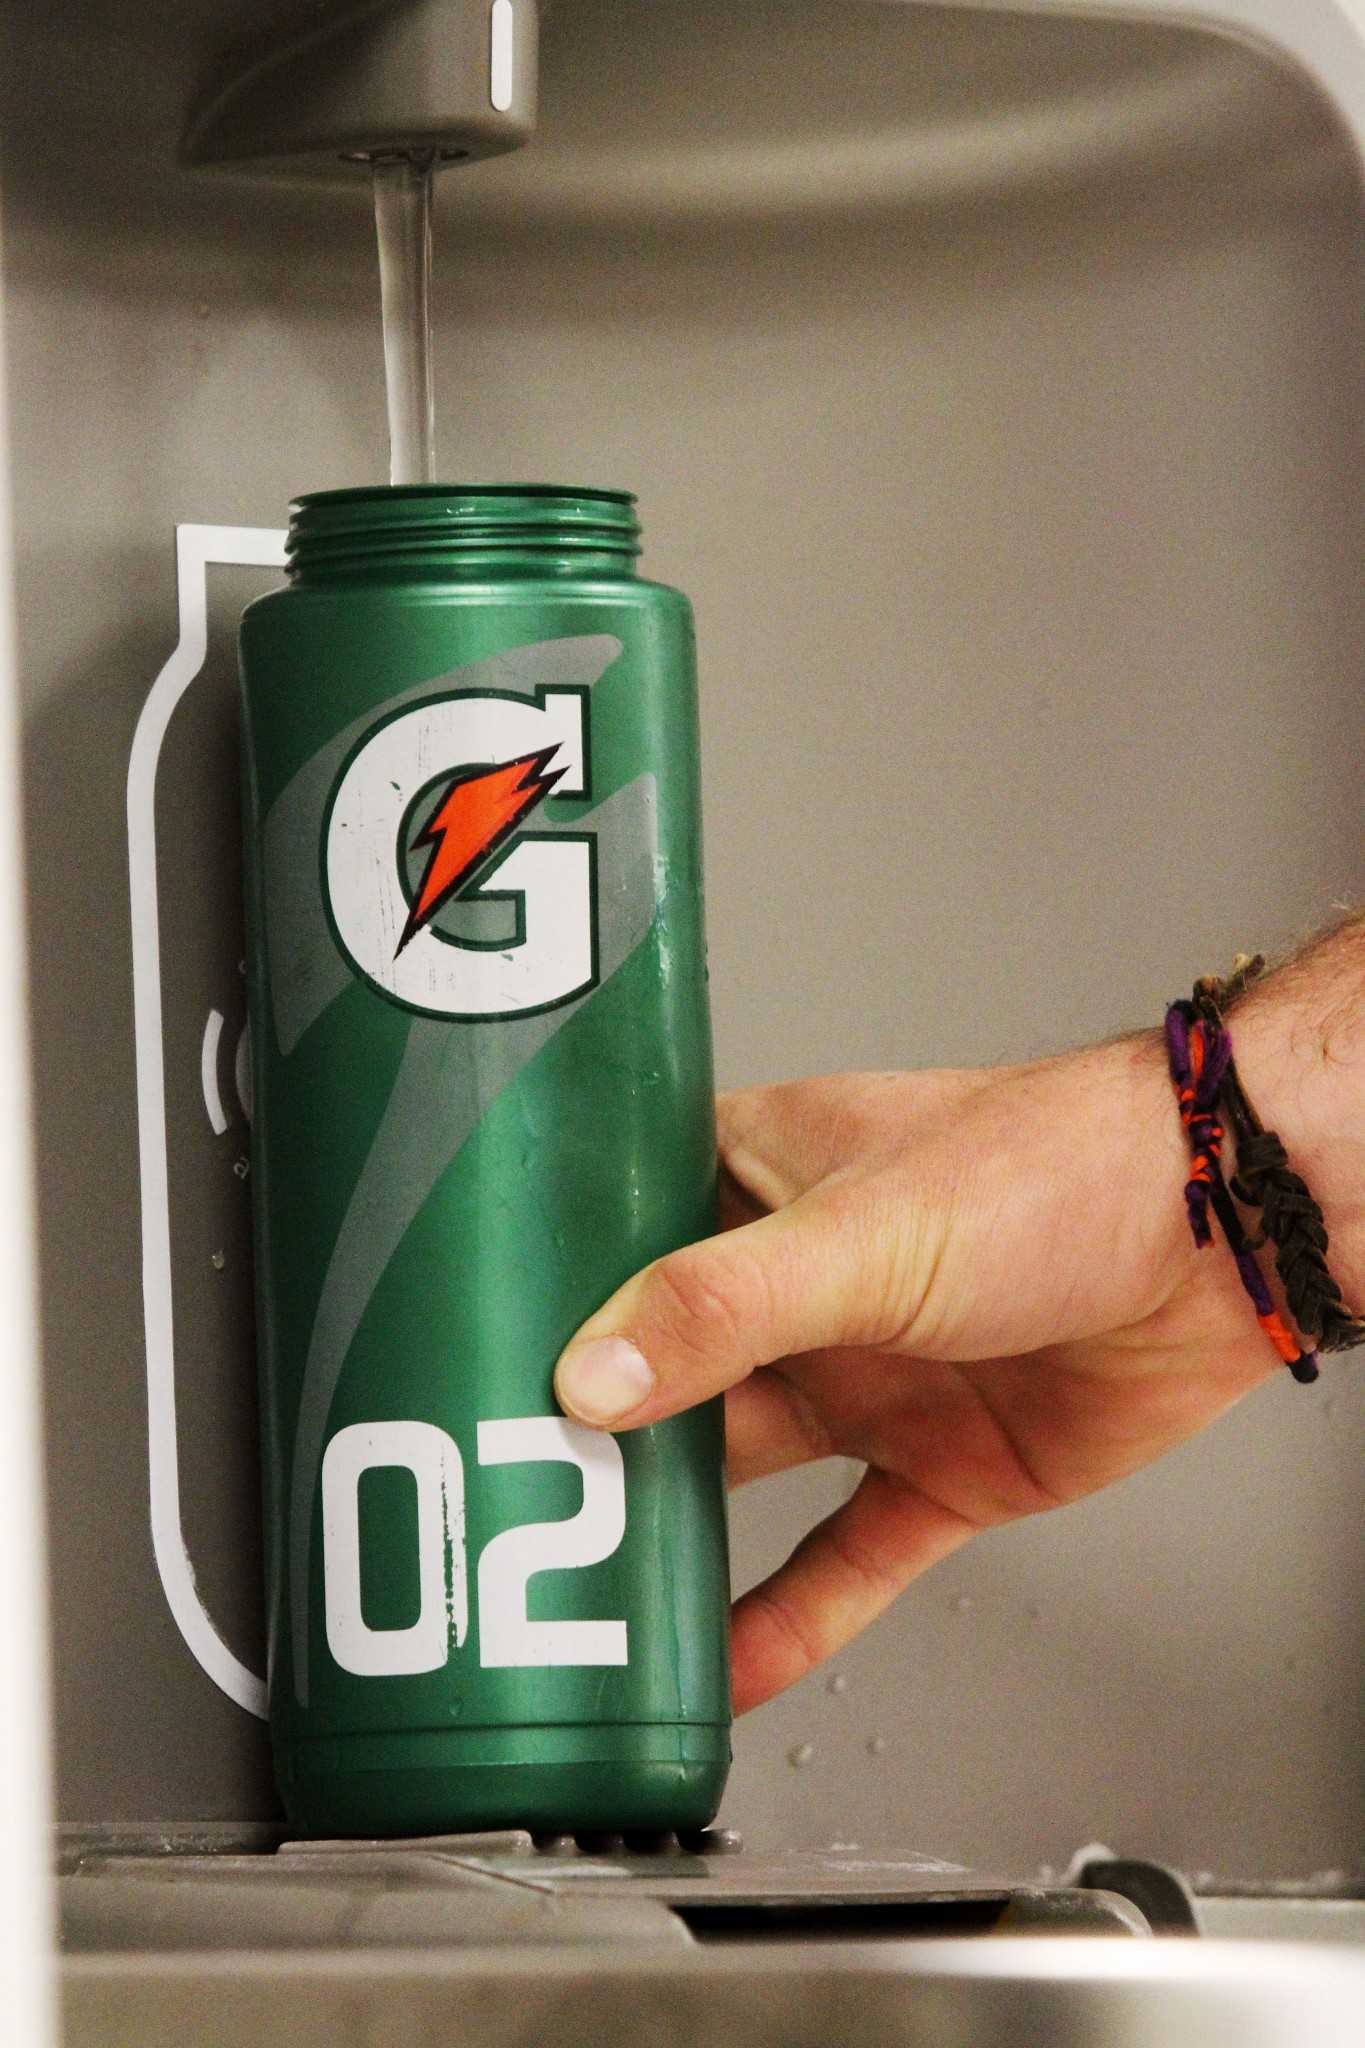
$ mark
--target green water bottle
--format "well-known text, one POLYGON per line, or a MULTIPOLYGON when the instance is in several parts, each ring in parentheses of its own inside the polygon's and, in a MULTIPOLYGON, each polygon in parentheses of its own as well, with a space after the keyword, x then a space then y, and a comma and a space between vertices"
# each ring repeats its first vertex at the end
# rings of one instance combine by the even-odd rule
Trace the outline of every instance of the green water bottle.
POLYGON ((578 1324, 645 1262, 714 1229, 715 1151, 702 909, 693 630, 685 598, 637 576, 638 526, 629 494, 553 488, 423 486, 317 493, 292 507, 288 586, 250 606, 242 623, 256 1256, 269 1584, 271 1722, 278 1784, 292 1825, 311 1835, 405 1835, 515 1826, 542 1830, 695 1829, 714 1817, 729 1765, 726 1533, 718 1404, 616 1439, 565 1420, 551 1395, 553 1363, 578 1324))

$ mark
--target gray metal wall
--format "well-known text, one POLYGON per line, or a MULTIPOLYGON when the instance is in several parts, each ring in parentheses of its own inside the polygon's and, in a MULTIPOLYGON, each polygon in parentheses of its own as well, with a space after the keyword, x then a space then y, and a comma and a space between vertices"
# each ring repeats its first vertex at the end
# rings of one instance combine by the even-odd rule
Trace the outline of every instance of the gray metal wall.
MULTIPOLYGON (((1008 1059, 1152 1019, 1197 970, 1297 933, 1361 890, 1361 204, 1344 146, 1307 92, 1247 53, 1176 34, 907 8, 753 7, 562 0, 547 29, 543 137, 524 157, 452 175, 441 194, 438 323, 441 456, 452 475, 628 484, 641 493, 651 569, 694 594, 702 635, 713 982, 721 1073, 729 1084, 829 1068, 1008 1059), (1186 739, 1213 736, 1213 777, 1186 739)), ((271 1806, 261 1731, 199 1672, 170 1620, 150 1555, 125 806, 126 765, 139 710, 177 635, 171 529, 180 520, 280 526, 291 492, 384 475, 376 294, 364 198, 189 181, 169 165, 190 84, 249 6, 58 1, 3 20, 5 272, 31 847, 61 1811, 81 1820, 262 1815, 271 1806)), ((1001 1866, 1060 1862, 1086 1838, 1244 1876, 1358 1863, 1363 1825, 1365 1401, 1349 1361, 1308 1392, 1280 1383, 1163 1465, 1099 1500, 990 1537, 930 1576, 836 1666, 743 1724, 728 1817, 762 1842, 893 1842, 1001 1866)), ((201 1033, 216 1008, 228 1049, 241 1023, 230 654, 234 610, 268 575, 213 571, 209 659, 169 730, 157 796, 184 1523, 205 1602, 237 1655, 254 1661, 259 1634, 241 1112, 220 1073, 228 1129, 214 1133, 201 1098, 201 1033)), ((838 1466, 760 1486, 735 1504, 739 1573, 752 1580, 848 1485, 838 1466)))

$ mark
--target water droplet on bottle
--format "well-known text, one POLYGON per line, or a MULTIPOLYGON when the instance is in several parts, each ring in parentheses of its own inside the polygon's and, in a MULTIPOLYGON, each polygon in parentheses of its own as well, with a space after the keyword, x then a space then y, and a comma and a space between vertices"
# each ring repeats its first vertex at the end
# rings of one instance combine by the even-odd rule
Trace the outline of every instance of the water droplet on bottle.
POLYGON ((830 1676, 827 1682, 827 1691, 832 1695, 842 1695, 848 1691, 848 1678, 842 1673, 835 1673, 830 1676))
POLYGON ((868 1754, 874 1757, 879 1757, 885 1753, 887 1744, 880 1735, 874 1735, 867 1740, 866 1747, 868 1754))
POLYGON ((787 1754, 787 1761, 792 1768, 801 1768, 810 1761, 814 1753, 813 1745, 808 1742, 803 1742, 790 1749, 787 1754))
POLYGON ((224 1270, 226 1261, 224 1252, 220 1249, 211 1253, 211 1264, 215 1270, 220 1271, 224 1270))

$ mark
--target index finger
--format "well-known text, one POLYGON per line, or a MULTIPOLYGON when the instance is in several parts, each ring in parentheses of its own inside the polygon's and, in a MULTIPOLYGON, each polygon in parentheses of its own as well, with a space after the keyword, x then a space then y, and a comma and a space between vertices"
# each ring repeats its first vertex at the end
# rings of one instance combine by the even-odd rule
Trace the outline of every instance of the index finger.
POLYGON ((834 1075, 735 1091, 722 1095, 717 1102, 718 1143, 722 1160, 730 1175, 766 1210, 787 1206, 846 1160, 850 1147, 850 1105, 865 1077, 834 1075))

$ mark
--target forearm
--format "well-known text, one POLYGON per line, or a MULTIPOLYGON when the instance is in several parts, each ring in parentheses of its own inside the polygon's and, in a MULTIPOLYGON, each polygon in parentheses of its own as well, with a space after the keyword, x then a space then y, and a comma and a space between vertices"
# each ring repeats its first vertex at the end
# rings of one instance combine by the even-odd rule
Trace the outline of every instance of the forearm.
POLYGON ((1279 1133, 1294 1169, 1303 1176, 1322 1209, 1330 1236, 1329 1265, 1349 1305, 1358 1310, 1365 1299, 1365 918, 1356 915, 1314 941, 1291 960, 1267 975, 1233 1006, 1228 1019, 1238 1068, 1248 1095, 1265 1125, 1279 1133))

